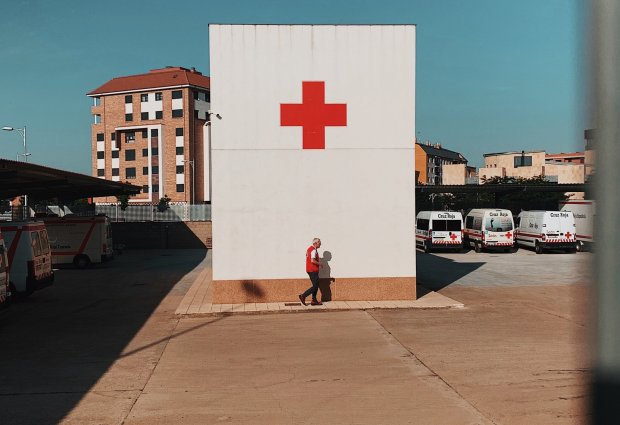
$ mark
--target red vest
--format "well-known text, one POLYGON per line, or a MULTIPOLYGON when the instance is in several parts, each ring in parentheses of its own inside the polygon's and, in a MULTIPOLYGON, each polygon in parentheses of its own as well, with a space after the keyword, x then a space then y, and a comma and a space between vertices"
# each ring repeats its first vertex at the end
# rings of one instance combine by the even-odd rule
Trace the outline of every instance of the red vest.
MULTIPOLYGON (((307 249, 306 254, 306 271, 309 272, 318 272, 319 270, 319 266, 315 264, 313 264, 311 260, 312 258, 312 253, 317 249, 312 245, 307 249)), ((318 250, 317 252, 317 256, 316 260, 318 261, 319 260, 318 255, 318 250)))

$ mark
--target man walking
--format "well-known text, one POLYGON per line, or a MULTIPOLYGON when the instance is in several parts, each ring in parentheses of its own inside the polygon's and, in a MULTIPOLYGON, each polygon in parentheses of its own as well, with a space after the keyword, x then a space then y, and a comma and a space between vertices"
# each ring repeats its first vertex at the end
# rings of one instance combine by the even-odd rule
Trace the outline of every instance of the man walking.
POLYGON ((299 299, 304 306, 307 304, 305 300, 308 295, 312 295, 311 305, 322 305, 322 303, 317 300, 317 295, 319 287, 319 269, 320 265, 318 249, 321 245, 321 240, 318 238, 314 238, 311 246, 306 250, 306 270, 311 280, 312 286, 303 293, 299 295, 299 299))

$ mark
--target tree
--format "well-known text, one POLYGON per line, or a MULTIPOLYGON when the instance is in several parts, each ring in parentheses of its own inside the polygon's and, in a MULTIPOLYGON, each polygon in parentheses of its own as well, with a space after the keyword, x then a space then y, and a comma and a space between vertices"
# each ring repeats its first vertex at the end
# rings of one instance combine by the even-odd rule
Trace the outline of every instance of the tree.
MULTIPOLYGON (((564 201, 568 199, 565 193, 561 192, 552 192, 532 190, 520 190, 522 191, 509 192, 495 195, 498 196, 497 203, 498 208, 510 209, 514 214, 518 214, 521 210, 557 210, 560 201, 564 201)), ((484 180, 483 184, 506 185, 516 184, 539 185, 547 185, 550 183, 541 175, 529 178, 515 177, 495 177, 484 180)))
POLYGON ((122 211, 125 211, 129 204, 129 198, 130 198, 129 194, 123 193, 123 194, 116 196, 117 200, 122 211))
POLYGON ((157 203, 157 208, 158 212, 163 212, 170 208, 170 203, 171 199, 165 194, 164 197, 160 198, 158 205, 157 203))

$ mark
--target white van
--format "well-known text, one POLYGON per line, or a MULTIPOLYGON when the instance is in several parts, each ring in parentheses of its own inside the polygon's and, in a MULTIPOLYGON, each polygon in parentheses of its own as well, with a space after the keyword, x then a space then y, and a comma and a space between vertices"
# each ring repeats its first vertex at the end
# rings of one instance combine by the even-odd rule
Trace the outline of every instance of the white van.
POLYGON ((51 261, 51 252, 44 222, 32 222, 18 221, 16 222, 0 222, 0 230, 3 234, 7 250, 10 276, 10 290, 12 295, 21 296, 27 296, 36 290, 51 285, 54 279, 51 261))
POLYGON ((566 201, 560 202, 559 209, 565 212, 569 211, 572 212, 574 217, 576 226, 577 250, 579 251, 589 249, 591 249, 594 242, 594 227, 596 212, 596 205, 594 200, 578 200, 570 201, 566 201))
POLYGON ((460 212, 442 211, 420 211, 416 218, 416 244, 427 253, 434 249, 439 248, 456 249, 461 250, 463 246, 463 220, 460 212))
POLYGON ((92 263, 99 263, 113 257, 113 247, 111 223, 109 218, 104 216, 82 217, 69 215, 62 217, 42 217, 48 232, 52 255, 52 261, 53 265, 64 264, 73 264, 80 268, 86 268, 92 263))
POLYGON ((0 231, 0 304, 5 305, 10 298, 9 279, 9 273, 7 251, 5 246, 3 237, 0 231))
POLYGON ((516 240, 519 245, 533 247, 537 254, 541 254, 547 249, 561 249, 572 253, 576 252, 576 246, 577 246, 575 221, 572 212, 548 211, 522 211, 517 218, 516 240))
POLYGON ((467 215, 465 219, 465 244, 474 248, 477 253, 486 248, 495 249, 502 249, 505 251, 514 251, 516 247, 514 239, 514 223, 512 214, 510 210, 502 209, 472 209, 467 215))

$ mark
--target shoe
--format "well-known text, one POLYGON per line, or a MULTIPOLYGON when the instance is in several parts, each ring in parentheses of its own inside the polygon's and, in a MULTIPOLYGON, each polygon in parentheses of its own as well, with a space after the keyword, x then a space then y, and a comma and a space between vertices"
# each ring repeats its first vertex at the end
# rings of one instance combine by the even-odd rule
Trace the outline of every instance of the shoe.
POLYGON ((320 302, 317 300, 312 300, 311 305, 322 305, 322 302, 320 302))
POLYGON ((300 295, 298 296, 301 302, 305 307, 307 304, 304 297, 302 296, 304 295, 300 295))

